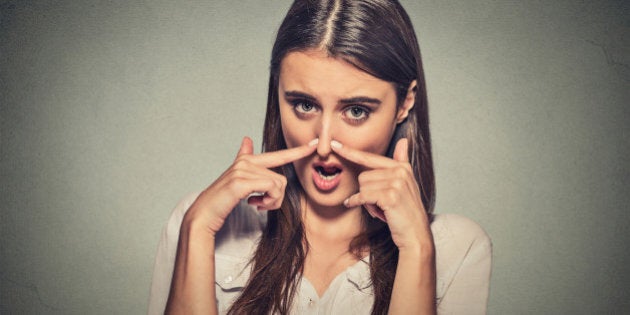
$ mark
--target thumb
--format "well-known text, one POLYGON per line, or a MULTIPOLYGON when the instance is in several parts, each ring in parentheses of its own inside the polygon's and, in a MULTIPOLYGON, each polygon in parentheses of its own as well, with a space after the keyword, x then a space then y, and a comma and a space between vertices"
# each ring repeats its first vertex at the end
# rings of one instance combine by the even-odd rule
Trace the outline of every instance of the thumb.
POLYGON ((408 139, 406 138, 400 138, 396 144, 393 155, 393 159, 400 162, 409 162, 408 151, 408 139))
POLYGON ((250 137, 245 136, 242 141, 239 151, 238 150, 237 156, 245 155, 249 154, 253 154, 253 142, 250 137))

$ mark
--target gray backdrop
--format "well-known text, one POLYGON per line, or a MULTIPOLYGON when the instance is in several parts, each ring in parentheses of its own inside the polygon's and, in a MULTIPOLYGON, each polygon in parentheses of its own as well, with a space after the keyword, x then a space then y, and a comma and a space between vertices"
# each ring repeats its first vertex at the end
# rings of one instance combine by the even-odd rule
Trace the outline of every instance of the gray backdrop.
MULTIPOLYGON (((250 134, 260 148, 266 91, 268 59, 274 34, 290 2, 286 1, 41 1, 0 1, 0 118, 1 124, 0 313, 137 314, 145 313, 154 255, 161 229, 173 206, 188 192, 203 189, 230 164, 242 136, 250 134)), ((402 1, 413 19, 421 44, 428 82, 438 190, 437 212, 453 212, 467 215, 483 225, 494 241, 494 259, 489 314, 586 314, 630 312, 628 255, 629 195, 630 5, 623 1, 408 1, 402 1)))

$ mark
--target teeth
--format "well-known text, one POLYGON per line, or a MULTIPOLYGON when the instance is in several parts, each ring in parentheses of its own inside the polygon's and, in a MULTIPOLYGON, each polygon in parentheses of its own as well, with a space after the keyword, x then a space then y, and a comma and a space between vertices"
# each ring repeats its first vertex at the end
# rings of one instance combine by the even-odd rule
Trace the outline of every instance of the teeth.
POLYGON ((336 173, 332 175, 325 175, 323 174, 321 169, 317 169, 319 176, 325 180, 329 181, 333 179, 339 175, 339 173, 336 173))

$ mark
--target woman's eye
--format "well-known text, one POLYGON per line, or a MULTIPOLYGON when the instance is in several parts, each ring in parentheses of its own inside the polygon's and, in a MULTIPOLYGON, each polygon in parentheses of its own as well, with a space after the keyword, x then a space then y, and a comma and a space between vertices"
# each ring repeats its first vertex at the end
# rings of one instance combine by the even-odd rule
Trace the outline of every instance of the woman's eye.
POLYGON ((313 104, 309 102, 305 101, 299 101, 294 103, 294 107, 295 111, 299 113, 306 114, 312 112, 315 108, 313 104))
POLYGON ((354 121, 360 122, 368 118, 369 114, 369 110, 363 107, 359 106, 351 106, 345 110, 344 116, 354 121))

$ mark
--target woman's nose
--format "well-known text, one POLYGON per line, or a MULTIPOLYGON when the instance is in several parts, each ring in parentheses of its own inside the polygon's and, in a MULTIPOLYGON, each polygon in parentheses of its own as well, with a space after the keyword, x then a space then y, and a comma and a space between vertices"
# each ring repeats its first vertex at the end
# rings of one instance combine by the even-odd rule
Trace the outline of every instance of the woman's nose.
POLYGON ((332 139, 332 128, 330 119, 322 119, 319 125, 319 130, 317 131, 319 140, 317 147, 317 154, 322 158, 326 158, 331 152, 330 143, 332 139))

